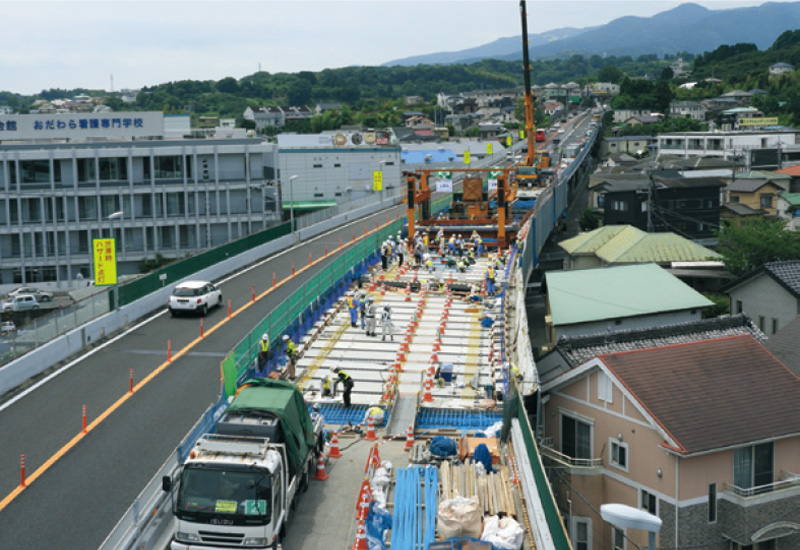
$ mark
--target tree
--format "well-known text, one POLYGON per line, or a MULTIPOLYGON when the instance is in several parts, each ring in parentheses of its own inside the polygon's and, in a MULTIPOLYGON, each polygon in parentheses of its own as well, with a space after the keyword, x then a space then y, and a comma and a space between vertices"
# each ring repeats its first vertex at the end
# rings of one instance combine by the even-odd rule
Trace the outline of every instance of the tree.
POLYGON ((773 261, 790 260, 800 258, 800 234, 784 230, 786 223, 782 220, 759 218, 736 220, 723 224, 717 234, 719 242, 718 251, 722 256, 727 270, 735 276, 741 276, 759 267, 767 262, 773 261))
POLYGON ((239 93, 240 89, 238 82, 232 77, 226 77, 217 82, 216 88, 219 92, 231 94, 235 94, 239 93))
POLYGON ((704 292, 703 295, 708 299, 714 303, 714 305, 702 311, 702 319, 718 317, 724 315, 728 315, 730 312, 730 299, 726 294, 708 292, 704 292))
POLYGON ((287 100, 290 105, 294 105, 296 106, 303 105, 310 103, 312 95, 312 88, 307 80, 298 79, 290 85, 287 94, 287 100))
POLYGON ((587 207, 582 211, 581 216, 579 220, 579 226, 582 231, 590 231, 599 228, 599 219, 597 215, 592 208, 587 207))
POLYGON ((597 77, 599 82, 620 83, 624 77, 624 73, 619 67, 612 65, 607 65, 600 69, 597 77))

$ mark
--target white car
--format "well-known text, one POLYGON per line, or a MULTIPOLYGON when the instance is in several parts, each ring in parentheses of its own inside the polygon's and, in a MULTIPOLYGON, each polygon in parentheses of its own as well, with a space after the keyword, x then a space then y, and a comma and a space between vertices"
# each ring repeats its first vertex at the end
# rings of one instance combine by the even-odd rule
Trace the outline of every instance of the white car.
POLYGON ((13 333, 16 329, 14 322, 10 321, 5 321, 0 324, 0 335, 4 335, 8 334, 13 333))
POLYGON ((176 315, 183 312, 189 312, 198 313, 203 317, 210 308, 222 305, 223 298, 221 290, 212 283, 205 281, 188 281, 179 284, 173 291, 169 298, 168 307, 172 316, 176 315))
POLYGON ((26 287, 22 286, 24 287, 19 287, 7 293, 7 298, 11 299, 18 295, 27 294, 35 296, 38 302, 50 302, 53 298, 53 294, 34 287, 26 287))
POLYGON ((2 311, 11 311, 34 310, 39 309, 39 303, 34 295, 30 295, 18 294, 4 302, 2 306, 2 311))

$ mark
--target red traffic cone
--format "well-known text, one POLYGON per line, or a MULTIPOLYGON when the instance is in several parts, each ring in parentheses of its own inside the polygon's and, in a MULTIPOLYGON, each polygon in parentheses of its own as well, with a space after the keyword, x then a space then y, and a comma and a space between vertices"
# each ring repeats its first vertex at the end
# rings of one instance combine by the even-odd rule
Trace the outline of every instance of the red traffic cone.
POLYGON ((375 441, 378 439, 375 433, 374 422, 372 417, 370 414, 368 421, 368 425, 367 434, 364 438, 365 441, 375 441))
POLYGON ((422 402, 433 402, 432 389, 433 382, 429 375, 427 375, 424 386, 424 392, 422 402))
POLYGON ((339 447, 338 436, 338 431, 336 431, 332 437, 330 450, 328 454, 329 458, 339 458, 343 456, 340 451, 339 447))
POLYGON ((414 432, 413 425, 410 425, 408 429, 407 436, 404 448, 404 451, 410 451, 414 444, 414 432))
POLYGON ((351 550, 368 550, 366 536, 365 526, 365 522, 363 520, 359 522, 358 527, 356 533, 356 540, 351 550))
POLYGON ((330 477, 326 474, 324 460, 321 454, 318 459, 317 464, 316 472, 312 479, 323 481, 327 480, 330 477))
POLYGON ((356 519, 360 521, 366 520, 369 512, 369 508, 371 503, 371 498, 369 494, 363 493, 359 501, 357 509, 356 519))

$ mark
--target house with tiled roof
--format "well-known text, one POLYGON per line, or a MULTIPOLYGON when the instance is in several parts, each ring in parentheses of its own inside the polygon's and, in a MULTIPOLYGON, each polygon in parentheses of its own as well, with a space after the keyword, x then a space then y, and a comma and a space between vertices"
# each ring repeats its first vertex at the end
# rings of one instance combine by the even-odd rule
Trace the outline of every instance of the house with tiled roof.
POLYGON ((755 210, 762 210, 765 216, 777 216, 777 194, 784 190, 774 182, 766 179, 741 179, 737 178, 730 183, 723 191, 725 198, 725 203, 743 205, 755 210))
POLYGON ((789 187, 787 191, 794 193, 800 192, 800 164, 796 164, 780 169, 774 171, 775 174, 779 174, 789 176, 789 187))
POLYGON ((772 353, 797 376, 800 376, 800 353, 798 353, 798 342, 800 342, 800 314, 791 321, 778 330, 775 334, 771 335, 769 339, 764 342, 764 346, 772 353))
POLYGON ((773 335, 800 314, 800 260, 768 262, 726 286, 723 290, 730 297, 731 313, 746 313, 766 335, 773 335))
POLYGON ((654 263, 629 265, 567 271, 551 271, 546 273, 542 287, 546 297, 546 340, 551 348, 561 336, 575 336, 608 331, 650 327, 699 320, 704 309, 713 305, 708 299, 654 263))
POLYGON ((710 550, 797 548, 800 544, 800 527, 796 520, 800 497, 800 380, 751 335, 740 335, 653 348, 604 353, 542 383, 542 405, 537 415, 543 460, 551 473, 557 502, 573 536, 579 534, 585 550, 647 547, 647 533, 633 529, 621 532, 603 522, 597 512, 602 504, 614 502, 645 510, 663 520, 655 545, 659 548, 702 548, 710 550))
POLYGON ((782 62, 778 62, 773 64, 769 67, 769 76, 778 76, 790 72, 794 70, 794 66, 788 63, 782 62))
POLYGON ((667 268, 674 262, 698 262, 721 261, 721 255, 692 241, 670 232, 656 233, 648 233, 628 225, 613 225, 602 227, 557 243, 567 254, 565 269, 578 269, 616 265, 647 263, 654 263, 667 268))
POLYGON ((763 344, 767 342, 767 338, 746 315, 740 314, 704 319, 688 322, 637 329, 622 330, 570 337, 564 336, 559 338, 556 347, 536 360, 536 364, 541 383, 546 383, 565 372, 601 355, 620 352, 662 347, 740 335, 749 335, 763 344))

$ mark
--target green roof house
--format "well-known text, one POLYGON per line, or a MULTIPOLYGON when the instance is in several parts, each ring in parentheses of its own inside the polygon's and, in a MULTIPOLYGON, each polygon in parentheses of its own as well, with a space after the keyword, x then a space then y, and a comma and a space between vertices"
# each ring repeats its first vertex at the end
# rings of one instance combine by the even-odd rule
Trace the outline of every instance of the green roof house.
POLYGON ((711 301, 657 265, 652 263, 567 271, 556 271, 545 273, 544 290, 546 294, 546 316, 545 320, 548 349, 554 345, 560 336, 575 336, 601 333, 609 331, 651 327, 700 320, 703 309, 712 305, 711 301))

